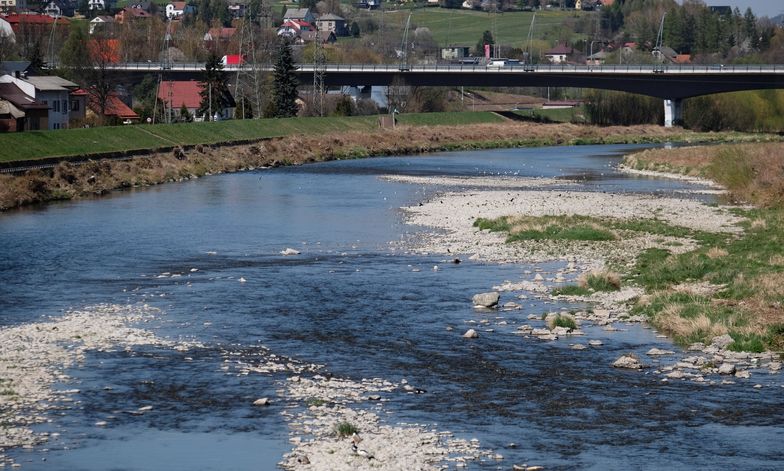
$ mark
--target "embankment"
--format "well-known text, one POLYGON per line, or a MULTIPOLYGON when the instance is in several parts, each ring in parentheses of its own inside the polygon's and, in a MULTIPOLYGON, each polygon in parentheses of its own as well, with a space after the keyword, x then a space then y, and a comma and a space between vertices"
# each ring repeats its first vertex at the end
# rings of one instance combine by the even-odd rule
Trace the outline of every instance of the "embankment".
POLYGON ((195 145, 187 148, 177 147, 166 152, 154 152, 125 160, 100 160, 83 162, 78 164, 63 162, 52 169, 32 170, 16 175, 0 175, 0 210, 36 203, 100 195, 113 190, 138 187, 183 180, 217 173, 237 171, 268 166, 290 165, 335 159, 486 148, 614 143, 646 143, 672 141, 689 142, 708 142, 738 140, 776 139, 776 136, 744 135, 733 133, 717 133, 703 134, 654 126, 608 127, 603 128, 568 124, 547 125, 527 123, 502 122, 491 124, 424 126, 399 126, 394 129, 367 129, 317 133, 298 133, 235 145, 195 145))

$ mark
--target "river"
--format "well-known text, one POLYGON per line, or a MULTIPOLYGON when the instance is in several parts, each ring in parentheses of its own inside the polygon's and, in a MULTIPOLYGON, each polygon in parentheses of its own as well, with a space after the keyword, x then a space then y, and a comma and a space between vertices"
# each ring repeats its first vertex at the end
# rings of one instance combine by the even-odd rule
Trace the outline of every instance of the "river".
MULTIPOLYGON (((587 191, 668 194, 693 187, 685 182, 630 177, 614 170, 622 154, 635 146, 585 146, 481 151, 343 161, 214 176, 188 182, 120 192, 97 199, 52 204, 0 214, 0 326, 18 325, 97 304, 151 304, 162 312, 148 327, 162 337, 195 339, 207 347, 186 353, 153 347, 88 354, 84 362, 68 372, 72 379, 62 389, 79 388, 74 402, 35 430, 60 434, 41 446, 8 452, 25 470, 274 469, 291 446, 281 400, 264 409, 250 405, 256 397, 275 397, 285 375, 237 375, 224 368, 227 359, 248 361, 265 351, 320 365, 332 375, 348 378, 376 377, 415 384, 426 394, 391 393, 384 418, 388 423, 420 423, 480 441, 482 447, 504 455, 504 461, 484 459, 468 464, 469 469, 510 469, 513 463, 537 464, 550 469, 784 469, 780 445, 784 439, 784 392, 779 379, 764 379, 766 388, 752 389, 747 381, 718 387, 688 382, 663 382, 655 374, 615 370, 610 365, 622 352, 674 347, 641 325, 626 325, 621 333, 586 327, 587 336, 604 341, 603 348, 575 352, 564 342, 525 341, 502 326, 476 343, 459 338, 466 320, 476 318, 469 298, 505 280, 519 280, 524 270, 551 270, 558 264, 498 265, 468 261, 452 265, 442 256, 409 254, 406 243, 423 229, 406 225, 401 208, 430 198, 438 188, 382 180, 381 175, 547 177, 577 178, 587 191), (146 405, 154 408, 143 416, 120 413, 146 405), (287 247, 302 252, 296 256, 279 255, 287 247), (93 425, 111 416, 107 428, 93 425)), ((559 304, 530 297, 517 312, 503 314, 512 321, 558 309, 559 304)))

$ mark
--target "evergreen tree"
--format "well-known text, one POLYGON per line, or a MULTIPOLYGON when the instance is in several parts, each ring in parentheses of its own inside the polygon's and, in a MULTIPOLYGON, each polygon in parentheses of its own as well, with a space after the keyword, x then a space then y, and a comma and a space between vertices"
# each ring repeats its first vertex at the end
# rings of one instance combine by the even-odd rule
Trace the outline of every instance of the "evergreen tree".
POLYGON ((485 52, 484 51, 484 45, 490 45, 492 50, 494 43, 494 39, 491 32, 489 30, 485 30, 482 35, 482 37, 476 46, 476 54, 480 56, 484 56, 485 52))
POLYGON ((350 31, 352 37, 357 38, 360 36, 360 28, 357 22, 355 21, 354 20, 351 24, 350 31))
POLYGON ((60 52, 60 62, 62 66, 60 74, 83 85, 87 82, 87 76, 90 60, 90 53, 88 47, 89 38, 82 27, 75 22, 71 28, 69 35, 60 52))
POLYGON ((179 121, 184 122, 190 122, 192 121, 192 117, 185 104, 183 103, 180 109, 180 112, 179 121))
POLYGON ((202 86, 200 93, 201 100, 199 109, 199 113, 204 116, 208 116, 206 120, 213 120, 215 113, 220 113, 223 109, 232 105, 227 83, 227 76, 223 69, 222 61, 213 51, 210 55, 205 65, 204 79, 201 84, 202 86))
POLYGON ((297 88, 298 82, 295 73, 295 68, 290 44, 287 39, 280 37, 278 45, 277 57, 274 65, 273 78, 273 91, 275 107, 275 117, 289 117, 296 116, 298 109, 296 102, 298 95, 297 88))
POLYGON ((744 17, 744 31, 746 36, 750 41, 750 43, 753 48, 759 48, 759 37, 756 22, 756 18, 751 9, 752 8, 747 8, 744 17))

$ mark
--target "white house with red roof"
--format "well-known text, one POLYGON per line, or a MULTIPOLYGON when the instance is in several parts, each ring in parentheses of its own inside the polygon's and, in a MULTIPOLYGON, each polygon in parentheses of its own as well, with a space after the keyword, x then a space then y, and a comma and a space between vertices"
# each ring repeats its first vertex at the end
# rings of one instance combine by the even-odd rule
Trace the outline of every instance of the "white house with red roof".
POLYGON ((284 36, 291 39, 300 37, 303 32, 315 30, 312 24, 302 20, 290 19, 285 21, 277 31, 277 36, 284 36))

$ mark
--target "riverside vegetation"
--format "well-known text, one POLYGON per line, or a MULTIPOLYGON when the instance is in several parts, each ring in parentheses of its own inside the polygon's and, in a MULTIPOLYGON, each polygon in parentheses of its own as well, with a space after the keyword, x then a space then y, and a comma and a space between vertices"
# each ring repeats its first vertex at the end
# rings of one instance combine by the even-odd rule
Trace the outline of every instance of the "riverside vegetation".
MULTIPOLYGON (((442 113, 437 116, 410 116, 396 129, 380 129, 369 118, 312 118, 308 119, 240 121, 209 123, 196 129, 185 125, 168 126, 166 136, 140 148, 128 147, 135 139, 111 134, 127 132, 125 127, 100 129, 110 143, 116 141, 113 149, 96 148, 98 159, 108 150, 122 158, 95 160, 78 163, 65 159, 52 169, 31 170, 15 175, 0 175, 0 210, 36 203, 100 195, 116 189, 125 189, 183 180, 211 174, 270 166, 287 165, 336 159, 441 151, 557 145, 636 143, 649 143, 670 141, 693 142, 772 139, 780 139, 773 135, 748 135, 736 133, 719 133, 703 134, 657 126, 613 127, 602 128, 569 124, 545 125, 507 121, 492 113, 442 113)), ((44 143, 52 133, 26 133, 18 139, 31 139, 36 142, 8 142, 6 148, 27 148, 39 146, 38 157, 54 155, 55 143, 44 143)), ((84 130, 65 130, 56 134, 65 138, 84 130)), ((71 155, 77 156, 89 149, 82 143, 80 148, 71 150, 71 155)), ((88 160, 90 154, 80 156, 88 160)), ((14 157, 5 156, 6 162, 14 157)), ((28 159, 36 157, 23 154, 28 159)))
POLYGON ((548 239, 593 241, 623 239, 641 233, 691 239, 697 243, 695 250, 673 251, 662 248, 650 248, 643 252, 632 266, 610 267, 622 273, 621 277, 611 272, 600 272, 584 275, 578 284, 554 290, 555 295, 585 295, 595 291, 617 291, 622 283, 640 286, 645 293, 634 300, 631 314, 644 316, 659 330, 670 335, 681 345, 710 341, 715 336, 729 334, 734 340, 729 349, 739 351, 784 351, 784 169, 781 143, 764 143, 708 147, 648 150, 627 156, 623 163, 632 169, 675 173, 707 178, 727 188, 726 197, 730 202, 752 204, 734 209, 736 214, 743 217, 743 231, 736 233, 703 232, 654 220, 621 221, 616 219, 576 216, 504 217, 491 220, 479 219, 474 223, 478 228, 508 232, 507 241, 548 239))

